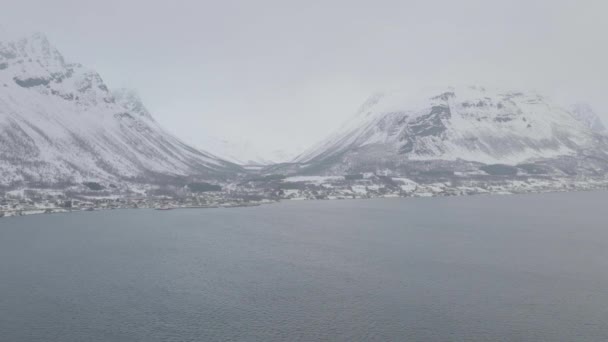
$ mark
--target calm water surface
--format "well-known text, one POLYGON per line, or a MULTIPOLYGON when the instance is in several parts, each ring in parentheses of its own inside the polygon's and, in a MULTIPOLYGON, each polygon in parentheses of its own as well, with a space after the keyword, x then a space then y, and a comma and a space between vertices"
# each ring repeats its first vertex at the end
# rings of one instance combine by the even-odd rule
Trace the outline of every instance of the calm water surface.
POLYGON ((252 208, 158 211, 150 210, 130 210, 32 216, 0 219, 0 340, 5 341, 372 341, 607 341, 608 333, 608 192, 448 198, 289 202, 252 208))

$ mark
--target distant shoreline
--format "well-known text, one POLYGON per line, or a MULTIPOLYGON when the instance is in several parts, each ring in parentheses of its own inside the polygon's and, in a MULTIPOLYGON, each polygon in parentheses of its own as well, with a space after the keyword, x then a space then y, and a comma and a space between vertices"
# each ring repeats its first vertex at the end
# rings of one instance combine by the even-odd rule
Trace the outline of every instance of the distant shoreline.
POLYGON ((166 210, 201 209, 223 209, 251 207, 256 207, 269 204, 273 204, 285 202, 312 201, 330 201, 353 200, 399 199, 412 198, 412 199, 431 198, 466 197, 473 196, 500 196, 548 194, 553 193, 570 193, 604 191, 608 191, 608 185, 604 187, 587 189, 586 188, 576 189, 548 189, 545 191, 533 191, 511 192, 506 191, 465 194, 436 194, 428 196, 424 195, 397 196, 393 195, 366 197, 357 197, 353 198, 349 197, 338 198, 316 199, 305 198, 289 199, 269 200, 257 202, 235 204, 221 205, 195 206, 185 205, 165 208, 155 207, 130 207, 108 208, 92 208, 73 210, 62 208, 52 208, 25 210, 0 211, 0 219, 44 214, 48 215, 53 214, 66 214, 91 211, 133 210, 138 209, 157 210, 162 211, 166 210), (6 215, 7 212, 15 213, 20 211, 21 214, 6 215))

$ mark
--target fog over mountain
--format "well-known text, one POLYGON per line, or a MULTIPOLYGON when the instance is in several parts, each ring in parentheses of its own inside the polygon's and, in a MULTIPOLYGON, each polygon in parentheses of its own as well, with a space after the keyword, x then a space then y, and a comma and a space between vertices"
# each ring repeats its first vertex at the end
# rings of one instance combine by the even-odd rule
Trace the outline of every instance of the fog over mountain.
POLYGON ((2 7, 0 22, 6 30, 23 35, 35 31, 43 32, 67 56, 98 71, 112 87, 136 89, 155 119, 178 137, 204 150, 208 135, 231 142, 245 141, 266 158, 278 149, 292 152, 307 148, 337 129, 370 94, 398 89, 414 92, 424 86, 480 85, 492 88, 534 90, 563 107, 579 102, 588 103, 599 116, 606 119, 608 111, 605 99, 608 53, 604 38, 608 28, 603 16, 608 6, 605 1, 463 1, 453 2, 381 0, 373 3, 358 1, 325 1, 287 2, 274 0, 213 2, 188 0, 169 3, 138 0, 125 1, 111 0, 101 2, 24 0, 2 7))

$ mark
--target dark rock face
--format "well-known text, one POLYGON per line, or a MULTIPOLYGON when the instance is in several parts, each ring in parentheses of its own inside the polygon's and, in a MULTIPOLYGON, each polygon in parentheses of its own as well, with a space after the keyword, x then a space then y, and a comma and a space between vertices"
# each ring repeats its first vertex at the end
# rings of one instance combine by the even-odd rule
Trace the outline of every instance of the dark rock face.
POLYGON ((445 105, 440 105, 436 106, 433 106, 428 114, 417 117, 404 128, 399 138, 403 143, 399 149, 399 153, 404 154, 411 153, 416 151, 417 140, 422 137, 435 136, 439 137, 447 128, 444 122, 450 119, 451 113, 449 106, 445 105))
POLYGON ((407 125, 412 135, 418 136, 422 136, 422 137, 431 135, 438 136, 446 130, 446 127, 443 122, 451 117, 450 107, 446 106, 433 106, 429 114, 418 117, 412 122, 407 125))
POLYGON ((50 83, 50 79, 42 78, 30 78, 24 79, 14 78, 15 83, 24 88, 29 88, 43 85, 44 86, 49 84, 50 83))
POLYGON ((404 138, 404 144, 400 147, 399 152, 401 154, 405 154, 410 153, 414 151, 414 139, 408 138, 404 138))
POLYGON ((100 184, 96 182, 86 182, 82 184, 84 185, 91 190, 95 191, 99 191, 104 189, 104 187, 100 184))

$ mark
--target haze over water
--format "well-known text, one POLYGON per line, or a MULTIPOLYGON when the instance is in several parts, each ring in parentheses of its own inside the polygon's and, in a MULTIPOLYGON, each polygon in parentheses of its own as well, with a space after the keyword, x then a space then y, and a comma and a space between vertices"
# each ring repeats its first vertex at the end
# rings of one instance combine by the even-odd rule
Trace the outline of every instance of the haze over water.
POLYGON ((605 205, 608 198, 606 191, 512 196, 482 196, 451 198, 288 202, 252 208, 159 211, 129 210, 34 216, 0 219, 0 336, 7 341, 373 341, 599 341, 608 339, 608 235, 605 205))

